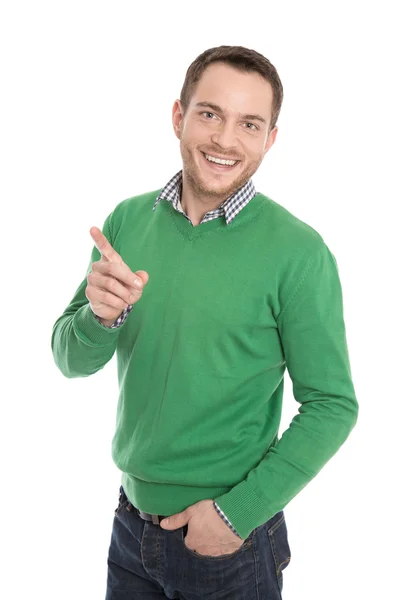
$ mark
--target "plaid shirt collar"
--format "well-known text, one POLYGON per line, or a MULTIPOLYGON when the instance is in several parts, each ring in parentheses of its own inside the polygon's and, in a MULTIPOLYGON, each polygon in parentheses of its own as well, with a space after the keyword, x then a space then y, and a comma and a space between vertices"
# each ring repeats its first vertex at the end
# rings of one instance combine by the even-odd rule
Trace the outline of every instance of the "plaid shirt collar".
MULTIPOLYGON (((226 223, 229 224, 257 193, 251 179, 226 200, 217 208, 206 213, 202 219, 201 223, 205 222, 225 214, 226 223)), ((161 200, 166 200, 171 202, 176 210, 182 213, 187 217, 180 205, 180 199, 182 180, 182 170, 172 177, 159 194, 153 207, 153 211, 161 200)))

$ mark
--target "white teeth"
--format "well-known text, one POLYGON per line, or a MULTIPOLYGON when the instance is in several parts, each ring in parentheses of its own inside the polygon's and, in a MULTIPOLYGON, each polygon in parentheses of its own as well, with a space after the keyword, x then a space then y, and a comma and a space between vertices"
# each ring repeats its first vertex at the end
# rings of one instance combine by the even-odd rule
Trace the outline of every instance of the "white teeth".
POLYGON ((209 161, 214 162, 218 164, 233 166, 238 161, 232 160, 226 160, 213 157, 209 155, 205 154, 205 156, 209 161))

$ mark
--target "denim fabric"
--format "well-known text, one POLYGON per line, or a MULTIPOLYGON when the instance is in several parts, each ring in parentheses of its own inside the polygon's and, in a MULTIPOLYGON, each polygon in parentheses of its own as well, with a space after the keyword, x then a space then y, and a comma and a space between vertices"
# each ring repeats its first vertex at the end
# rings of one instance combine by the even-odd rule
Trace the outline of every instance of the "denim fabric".
POLYGON ((256 528, 236 551, 230 554, 218 556, 207 556, 196 553, 185 545, 187 526, 168 532, 150 521, 143 520, 127 498, 121 485, 118 506, 115 513, 107 562, 108 566, 106 600, 164 599, 193 600, 282 600, 283 571, 289 563, 291 556, 284 514, 282 510, 264 524, 256 528))

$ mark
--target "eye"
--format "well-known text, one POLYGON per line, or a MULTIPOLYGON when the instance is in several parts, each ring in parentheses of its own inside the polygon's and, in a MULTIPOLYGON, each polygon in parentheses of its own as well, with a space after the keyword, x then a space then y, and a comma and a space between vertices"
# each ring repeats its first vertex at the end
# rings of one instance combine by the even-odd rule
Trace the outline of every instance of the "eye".
POLYGON ((246 123, 245 124, 245 125, 249 125, 252 127, 248 128, 250 127, 244 127, 248 129, 255 128, 252 130, 257 130, 258 128, 259 127, 254 124, 250 122, 246 123))
POLYGON ((215 115, 211 112, 207 111, 200 113, 203 115, 209 115, 213 116, 215 115))

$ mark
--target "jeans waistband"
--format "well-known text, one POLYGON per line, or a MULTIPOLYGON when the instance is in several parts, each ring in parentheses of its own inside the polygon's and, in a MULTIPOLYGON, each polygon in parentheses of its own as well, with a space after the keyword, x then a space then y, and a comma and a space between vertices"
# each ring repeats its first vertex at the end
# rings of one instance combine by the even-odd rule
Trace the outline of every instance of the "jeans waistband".
POLYGON ((132 504, 127 497, 124 490, 122 486, 120 488, 120 505, 127 501, 125 508, 125 510, 130 511, 133 509, 136 510, 137 514, 144 520, 151 521, 155 524, 159 525, 160 521, 168 515, 161 515, 148 513, 139 509, 132 504))

